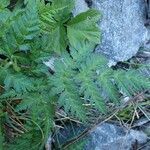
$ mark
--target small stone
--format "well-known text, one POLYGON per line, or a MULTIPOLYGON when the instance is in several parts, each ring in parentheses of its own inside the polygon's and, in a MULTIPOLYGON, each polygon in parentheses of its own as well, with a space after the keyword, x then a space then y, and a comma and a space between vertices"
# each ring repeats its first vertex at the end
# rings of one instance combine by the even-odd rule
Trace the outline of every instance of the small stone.
POLYGON ((44 64, 52 70, 54 71, 55 70, 54 67, 54 62, 56 58, 52 57, 49 61, 44 62, 44 64))
POLYGON ((140 144, 146 143, 148 138, 146 134, 144 132, 135 130, 128 130, 122 127, 108 123, 102 123, 104 124, 100 124, 95 130, 90 133, 89 138, 84 150, 91 150, 91 146, 92 148, 92 150, 128 150, 132 149, 132 146, 137 143, 140 144))

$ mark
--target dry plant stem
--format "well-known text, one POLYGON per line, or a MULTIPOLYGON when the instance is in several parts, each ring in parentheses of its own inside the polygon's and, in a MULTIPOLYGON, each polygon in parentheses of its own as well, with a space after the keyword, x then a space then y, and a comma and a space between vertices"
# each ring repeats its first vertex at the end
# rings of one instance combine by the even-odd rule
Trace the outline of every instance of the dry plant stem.
POLYGON ((143 148, 149 145, 150 143, 150 141, 148 142, 144 145, 137 149, 138 150, 145 150, 143 148))
POLYGON ((95 106, 95 104, 83 104, 83 106, 88 106, 86 107, 91 106, 95 106))
POLYGON ((97 117, 99 118, 97 119, 95 124, 89 129, 87 129, 81 133, 78 137, 76 137, 67 145, 62 148, 64 149, 80 140, 81 139, 91 132, 98 126, 108 121, 114 117, 114 115, 115 117, 117 113, 122 110, 126 107, 132 103, 137 102, 139 97, 143 96, 146 91, 140 93, 139 94, 132 98, 126 103, 122 106, 120 107, 113 113, 108 117, 102 121, 100 123, 99 121, 101 117, 97 117))
MULTIPOLYGON (((10 119, 20 127, 26 131, 27 133, 27 130, 21 125, 11 117, 9 117, 10 119)), ((23 130, 22 132, 24 133, 23 130)), ((21 130, 20 129, 20 131, 21 131, 21 130)))
POLYGON ((63 117, 65 118, 56 119, 56 121, 68 120, 78 123, 83 124, 83 123, 77 120, 73 119, 69 117, 67 117, 57 112, 56 113, 56 114, 62 117, 63 117))
MULTIPOLYGON (((62 148, 64 149, 73 144, 74 143, 75 143, 84 137, 89 133, 91 132, 97 127, 97 120, 95 124, 92 128, 88 129, 87 128, 84 132, 83 130, 83 133, 74 139, 73 142, 70 143, 66 146, 62 148)), ((115 112, 103 121, 101 122, 99 123, 101 124, 98 124, 99 125, 104 123, 111 119, 112 118, 117 114, 119 110, 118 110, 115 112)), ((99 119, 98 118, 98 120, 99 120, 99 119)))
MULTIPOLYGON (((22 134, 24 133, 25 132, 19 129, 13 125, 11 123, 11 127, 15 130, 21 134, 22 134)), ((9 118, 13 121, 14 121, 11 117, 9 118)))
POLYGON ((134 103, 140 100, 140 102, 142 97, 144 100, 144 95, 143 97, 144 94, 147 90, 144 91, 138 94, 132 98, 131 98, 122 106, 119 108, 124 108, 129 105, 129 104, 133 102, 134 103))
POLYGON ((4 89, 5 88, 1 85, 0 84, 0 88, 4 89))
POLYGON ((150 58, 150 52, 146 51, 142 51, 142 53, 140 53, 135 57, 142 58, 140 57, 145 58, 150 58))
POLYGON ((57 125, 54 126, 57 128, 65 129, 64 128, 64 127, 57 125))
POLYGON ((121 126, 126 127, 125 123, 126 125, 126 123, 116 115, 114 115, 117 119, 119 122, 121 126))
POLYGON ((150 118, 141 107, 142 106, 138 106, 138 107, 143 114, 144 114, 146 118, 150 121, 150 118))
MULTIPOLYGON (((10 110, 12 114, 13 114, 12 118, 14 118, 18 121, 18 124, 21 128, 22 126, 22 130, 23 128, 26 132, 28 130, 26 129, 25 129, 22 123, 18 118, 16 114, 15 115, 14 111, 11 110, 12 109, 14 108, 7 102, 7 103, 9 106, 11 108, 10 110), (20 123, 20 124, 19 125, 19 123, 20 123)), ((15 119, 13 119, 13 120, 14 120, 15 119)))
MULTIPOLYGON (((27 118, 24 118, 24 120, 29 120, 35 124, 40 130, 41 131, 42 139, 44 139, 44 134, 42 130, 38 124, 32 120, 27 118)), ((14 112, 14 111, 11 110, 11 112, 16 120, 19 122, 21 127, 26 131, 27 131, 24 127, 23 125, 14 112)), ((7 101, 7 103, 9 106, 10 107, 13 109, 13 108, 7 101)), ((25 133, 23 131, 19 131, 20 133, 22 132, 25 133)), ((11 117, 11 119, 12 119, 12 118, 11 117)))
POLYGON ((129 129, 133 128, 132 127, 132 125, 135 119, 136 114, 136 110, 135 110, 132 117, 131 123, 129 125, 129 129))

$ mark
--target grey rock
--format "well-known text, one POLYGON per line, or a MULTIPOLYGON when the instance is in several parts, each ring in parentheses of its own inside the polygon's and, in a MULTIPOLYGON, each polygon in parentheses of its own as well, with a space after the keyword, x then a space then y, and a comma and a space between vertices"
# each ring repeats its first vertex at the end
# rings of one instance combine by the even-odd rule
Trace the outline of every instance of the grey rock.
POLYGON ((150 139, 150 119, 149 122, 144 124, 144 125, 140 127, 143 132, 149 137, 149 141, 150 139))
POLYGON ((147 38, 143 45, 143 49, 146 51, 149 51, 150 53, 150 27, 148 27, 147 30, 148 31, 147 34, 147 38))
POLYGON ((143 49, 150 52, 150 38, 149 41, 146 41, 143 46, 143 49))
POLYGON ((99 24, 102 34, 102 41, 100 45, 96 48, 96 51, 104 54, 111 60, 115 62, 128 60, 130 58, 136 54, 139 49, 143 44, 148 37, 149 36, 148 30, 144 25, 145 17, 144 12, 145 14, 145 5, 144 0, 93 0, 93 6, 91 7, 98 9, 102 14, 102 19, 99 24))
POLYGON ((95 130, 90 133, 89 139, 85 147, 85 150, 91 150, 92 147, 92 150, 128 150, 132 149, 132 147, 137 141, 139 145, 140 144, 146 143, 147 139, 148 138, 146 134, 141 131, 131 130, 128 131, 128 130, 122 127, 115 125, 107 123, 105 123, 103 124, 98 126, 95 130))
POLYGON ((144 62, 144 64, 145 66, 140 68, 139 70, 143 76, 144 75, 146 77, 150 77, 150 59, 144 62), (147 65, 147 66, 146 67, 146 65, 147 65))
POLYGON ((147 112, 147 117, 145 117, 145 116, 136 121, 135 120, 134 127, 138 127, 138 129, 139 129, 145 133, 149 138, 150 141, 150 113, 147 112))
POLYGON ((75 7, 73 13, 74 16, 78 15, 80 13, 87 11, 89 9, 86 2, 83 0, 75 0, 75 7))
POLYGON ((149 136, 149 140, 150 138, 150 122, 146 124, 143 126, 143 132, 149 136))
POLYGON ((150 122, 150 120, 149 120, 145 117, 141 118, 140 119, 135 121, 134 123, 134 127, 142 127, 149 122, 150 122))
POLYGON ((142 147, 141 150, 150 150, 150 120, 148 118, 144 117, 138 120, 134 123, 134 127, 138 127, 138 129, 139 129, 145 133, 148 137, 149 140, 147 141, 148 142, 140 146, 142 147))

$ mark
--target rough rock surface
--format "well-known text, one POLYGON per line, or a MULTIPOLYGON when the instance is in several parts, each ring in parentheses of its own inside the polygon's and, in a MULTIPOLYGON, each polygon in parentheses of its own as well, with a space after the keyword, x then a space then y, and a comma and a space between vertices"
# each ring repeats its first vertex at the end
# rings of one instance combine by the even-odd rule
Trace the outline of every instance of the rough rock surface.
POLYGON ((145 143, 147 140, 147 136, 141 131, 131 130, 129 131, 123 128, 124 127, 119 127, 119 126, 107 123, 105 123, 99 126, 93 131, 90 134, 89 140, 87 144, 86 145, 85 150, 91 150, 92 147, 92 150, 129 150, 133 148, 133 147, 136 143, 141 144, 145 143))
POLYGON ((80 13, 87 11, 89 9, 86 2, 83 0, 75 0, 75 8, 73 12, 74 17, 75 16, 79 14, 80 13))
POLYGON ((148 32, 148 31, 144 25, 145 15, 144 16, 145 10, 145 5, 144 0, 93 0, 93 7, 101 11, 103 17, 102 18, 101 22, 99 23, 102 33, 102 43, 97 47, 96 51, 104 53, 111 60, 115 61, 115 62, 119 61, 123 61, 128 59, 135 55, 146 39, 150 36, 148 32))
POLYGON ((150 52, 150 26, 148 27, 147 28, 147 32, 148 30, 147 35, 147 39, 145 41, 145 43, 144 43, 142 48, 145 50, 150 52))
POLYGON ((144 75, 146 77, 150 77, 150 66, 149 68, 150 64, 150 59, 149 59, 143 63, 145 66, 146 67, 141 67, 139 70, 143 76, 144 75))
POLYGON ((147 120, 149 119, 145 117, 143 118, 142 118, 138 120, 134 123, 134 126, 138 127, 138 128, 144 132, 148 137, 148 139, 147 144, 146 142, 143 146, 142 144, 142 150, 150 150, 150 120, 147 120))

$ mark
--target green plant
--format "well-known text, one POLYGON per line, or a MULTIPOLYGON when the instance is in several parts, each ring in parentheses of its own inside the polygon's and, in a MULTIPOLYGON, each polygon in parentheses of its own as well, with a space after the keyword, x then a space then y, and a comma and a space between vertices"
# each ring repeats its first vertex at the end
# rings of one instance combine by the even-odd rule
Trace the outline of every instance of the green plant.
POLYGON ((135 71, 113 70, 107 66, 107 61, 103 56, 92 53, 96 44, 98 44, 100 39, 99 30, 96 24, 100 16, 96 10, 90 10, 84 13, 80 14, 74 18, 71 13, 74 7, 74 0, 48 0, 46 5, 44 1, 36 0, 18 0, 10 11, 9 6, 9 0, 0 0, 0 26, 2 30, 0 32, 0 55, 2 59, 0 59, 0 133, 0 149, 21 150, 28 149, 32 150, 43 149, 45 143, 48 137, 52 132, 54 128, 54 118, 57 105, 64 108, 68 115, 72 115, 84 121, 86 117, 86 107, 82 104, 87 103, 91 103, 96 108, 105 113, 105 106, 104 99, 100 91, 105 91, 110 99, 117 103, 120 99, 119 90, 123 90, 127 95, 132 95, 136 92, 145 88, 149 88, 150 84, 148 79, 146 80, 135 71), (52 56, 55 57, 54 69, 52 75, 50 72, 48 67, 42 62, 49 60, 52 56), (12 131, 7 134, 7 130, 12 131), (9 139, 9 135, 13 136, 9 139), (14 140, 11 139, 15 136, 14 140))
POLYGON ((65 53, 60 59, 56 60, 55 65, 55 73, 50 79, 51 83, 53 84, 52 93, 60 96, 58 100, 60 106, 64 106, 66 112, 72 113, 72 115, 75 115, 82 120, 84 120, 86 116, 86 110, 83 104, 88 103, 92 104, 94 107, 104 113, 105 113, 106 107, 105 109, 106 103, 105 105, 106 99, 106 94, 108 99, 117 104, 120 99, 120 91, 121 91, 130 97, 140 91, 143 91, 143 89, 149 89, 150 85, 149 79, 147 79, 143 76, 136 70, 132 69, 127 71, 125 70, 114 70, 108 67, 108 63, 106 59, 102 56, 91 52, 92 43, 90 47, 88 42, 88 45, 84 44, 75 48, 71 50, 71 54, 65 53))
POLYGON ((48 81, 49 75, 49 68, 45 66, 43 62, 48 60, 53 55, 58 56, 66 50, 67 46, 73 43, 76 44, 80 40, 91 40, 88 38, 95 38, 94 42, 97 43, 99 38, 99 33, 95 23, 99 17, 99 13, 94 10, 90 10, 74 18, 72 16, 72 12, 74 5, 74 1, 66 0, 53 0, 45 5, 45 2, 40 0, 24 1, 19 0, 15 2, 15 6, 10 10, 8 6, 11 2, 8 0, 4 1, 0 0, 0 26, 2 30, 0 32, 0 53, 3 59, 0 59, 0 79, 1 91, 0 99, 1 103, 0 112, 1 125, 0 132, 1 144, 1 149, 6 147, 5 142, 4 134, 7 136, 6 130, 12 128, 19 136, 15 138, 14 143, 10 144, 6 149, 32 149, 42 149, 46 140, 53 128, 54 122, 55 107, 57 98, 51 94, 51 86, 48 81), (87 28, 82 26, 89 24, 89 17, 94 20, 90 21, 91 27, 87 28), (80 30, 80 25, 85 32, 82 34, 80 30), (90 31, 94 26, 97 32, 90 31), (76 43, 72 40, 75 35, 76 37, 76 43), (76 34, 70 32, 77 31, 76 34), (25 133, 23 134, 20 138, 20 133, 25 133), (79 37, 75 34, 81 35, 79 37), (89 37, 88 34, 92 34, 89 37))

